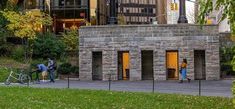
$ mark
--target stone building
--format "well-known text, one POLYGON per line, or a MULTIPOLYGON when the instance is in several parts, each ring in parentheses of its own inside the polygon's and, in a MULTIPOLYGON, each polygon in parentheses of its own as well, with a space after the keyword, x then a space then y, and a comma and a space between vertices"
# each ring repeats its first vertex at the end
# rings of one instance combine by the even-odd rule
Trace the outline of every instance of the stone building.
POLYGON ((100 26, 82 27, 79 31, 79 56, 80 78, 82 80, 108 80, 110 76, 112 80, 144 80, 148 79, 163 80, 175 79, 176 80, 180 79, 179 67, 184 57, 188 62, 187 72, 188 70, 188 77, 194 80, 196 79, 215 80, 220 79, 220 73, 219 48, 220 44, 219 37, 218 26, 214 25, 206 25, 201 28, 199 25, 179 24, 177 25, 137 25, 133 26, 129 25, 125 26, 100 26))

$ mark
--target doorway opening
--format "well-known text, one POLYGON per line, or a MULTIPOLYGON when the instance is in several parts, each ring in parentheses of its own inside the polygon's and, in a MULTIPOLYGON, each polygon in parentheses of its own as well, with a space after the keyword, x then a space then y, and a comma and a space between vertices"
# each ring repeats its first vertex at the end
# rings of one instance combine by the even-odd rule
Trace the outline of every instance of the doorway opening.
POLYGON ((179 69, 178 64, 178 51, 167 51, 166 54, 166 63, 167 77, 169 79, 178 79, 179 75, 179 72, 178 67, 179 69))
POLYGON ((102 80, 102 52, 92 52, 92 80, 102 80))
POLYGON ((194 50, 194 70, 195 74, 194 72, 195 76, 195 79, 198 80, 200 79, 205 80, 206 79, 205 66, 206 68, 205 59, 205 50, 194 50))
POLYGON ((149 51, 151 50, 147 51, 141 51, 141 60, 142 74, 142 80, 152 80, 153 78, 153 51, 149 51))
POLYGON ((129 52, 127 51, 119 51, 118 54, 118 80, 129 80, 129 74, 130 76, 129 69, 129 52))

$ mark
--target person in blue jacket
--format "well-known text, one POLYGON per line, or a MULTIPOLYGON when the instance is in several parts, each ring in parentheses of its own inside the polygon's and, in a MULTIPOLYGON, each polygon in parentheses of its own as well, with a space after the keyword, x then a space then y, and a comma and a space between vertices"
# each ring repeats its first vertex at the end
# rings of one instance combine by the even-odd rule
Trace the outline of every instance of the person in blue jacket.
POLYGON ((43 78, 43 82, 44 81, 47 74, 47 67, 43 64, 38 64, 37 66, 36 79, 37 82, 40 82, 38 74, 41 73, 42 73, 43 78))

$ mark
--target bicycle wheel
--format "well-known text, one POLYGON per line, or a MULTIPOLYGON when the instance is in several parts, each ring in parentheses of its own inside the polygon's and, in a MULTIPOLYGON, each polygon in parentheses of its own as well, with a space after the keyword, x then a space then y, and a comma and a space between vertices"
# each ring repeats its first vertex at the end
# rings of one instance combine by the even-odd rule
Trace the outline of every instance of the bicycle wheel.
POLYGON ((4 84, 6 85, 10 85, 11 83, 10 78, 7 78, 4 84))
POLYGON ((22 84, 29 83, 30 83, 30 76, 25 74, 23 74, 20 79, 20 81, 22 84))

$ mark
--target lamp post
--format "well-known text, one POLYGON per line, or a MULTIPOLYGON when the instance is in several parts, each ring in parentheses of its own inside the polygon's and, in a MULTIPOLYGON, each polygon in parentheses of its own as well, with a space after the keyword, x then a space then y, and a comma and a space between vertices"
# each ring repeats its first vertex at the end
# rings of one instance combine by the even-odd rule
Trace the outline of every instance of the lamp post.
POLYGON ((110 12, 110 16, 108 20, 108 24, 115 25, 113 24, 117 24, 117 11, 116 13, 117 8, 116 5, 117 7, 116 3, 117 5, 116 1, 118 0, 107 0, 108 3, 106 4, 109 4, 110 12))
POLYGON ((180 13, 178 21, 178 23, 188 23, 188 21, 186 17, 186 13, 185 4, 185 0, 179 0, 180 4, 180 8, 179 13, 180 13))

